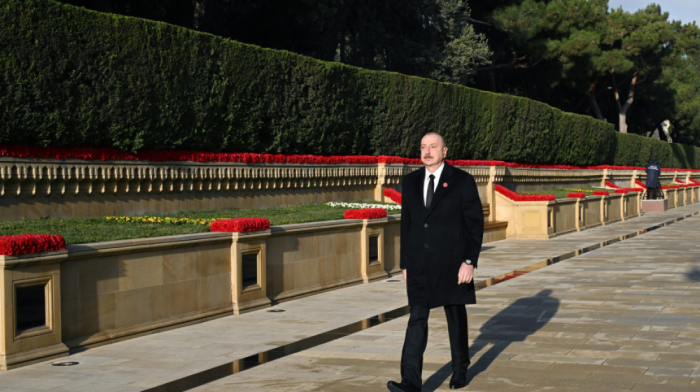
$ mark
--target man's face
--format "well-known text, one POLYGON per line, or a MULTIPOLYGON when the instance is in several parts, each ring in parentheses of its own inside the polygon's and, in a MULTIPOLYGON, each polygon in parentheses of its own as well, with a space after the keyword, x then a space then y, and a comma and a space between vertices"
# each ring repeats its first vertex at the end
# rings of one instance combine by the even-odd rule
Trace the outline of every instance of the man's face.
POLYGON ((444 145, 443 139, 437 135, 425 135, 421 142, 421 156, 423 164, 427 166, 440 165, 446 156, 447 149, 444 145))

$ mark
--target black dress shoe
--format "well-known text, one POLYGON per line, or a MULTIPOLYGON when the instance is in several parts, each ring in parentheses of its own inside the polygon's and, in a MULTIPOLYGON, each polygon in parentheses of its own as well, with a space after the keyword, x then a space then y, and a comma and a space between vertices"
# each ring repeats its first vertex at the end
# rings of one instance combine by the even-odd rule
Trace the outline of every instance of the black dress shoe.
POLYGON ((387 384, 387 388, 392 392, 420 392, 421 390, 408 383, 405 382, 397 383, 393 381, 389 381, 387 384))
POLYGON ((466 373, 454 373, 451 378, 450 383, 450 389, 460 389, 465 387, 468 383, 466 377, 466 373))

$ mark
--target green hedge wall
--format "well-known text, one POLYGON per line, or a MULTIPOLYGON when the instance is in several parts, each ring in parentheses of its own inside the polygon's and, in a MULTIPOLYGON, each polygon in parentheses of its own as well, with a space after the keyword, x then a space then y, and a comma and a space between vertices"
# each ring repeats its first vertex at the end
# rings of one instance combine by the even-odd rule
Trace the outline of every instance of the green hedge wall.
POLYGON ((325 62, 287 52, 265 49, 170 25, 128 17, 93 12, 47 0, 0 0, 0 135, 0 143, 48 146, 116 147, 123 150, 168 149, 324 154, 378 154, 414 157, 419 155, 419 140, 428 130, 445 134, 453 159, 492 159, 528 163, 585 165, 602 164, 634 165, 646 163, 648 156, 639 156, 638 152, 659 153, 664 165, 700 166, 694 147, 662 145, 655 141, 616 134, 612 125, 587 117, 565 113, 536 101, 477 90, 394 73, 363 70, 337 63, 325 62))

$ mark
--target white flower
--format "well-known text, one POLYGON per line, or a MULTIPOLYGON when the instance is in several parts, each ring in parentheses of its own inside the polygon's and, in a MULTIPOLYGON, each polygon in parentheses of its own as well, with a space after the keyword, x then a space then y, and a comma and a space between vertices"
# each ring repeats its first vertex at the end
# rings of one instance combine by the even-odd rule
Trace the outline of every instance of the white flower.
POLYGON ((342 207, 354 209, 363 209, 378 208, 382 208, 388 210, 401 210, 401 205, 395 204, 384 205, 384 204, 355 203, 337 202, 329 202, 325 204, 331 207, 342 207))

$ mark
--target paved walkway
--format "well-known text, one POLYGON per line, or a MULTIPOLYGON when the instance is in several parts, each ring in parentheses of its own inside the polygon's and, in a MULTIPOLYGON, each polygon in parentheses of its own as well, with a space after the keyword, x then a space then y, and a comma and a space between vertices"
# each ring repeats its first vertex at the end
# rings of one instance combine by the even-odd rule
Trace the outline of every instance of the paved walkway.
MULTIPOLYGON (((554 265, 480 291, 478 295, 478 305, 469 307, 472 360, 469 391, 700 391, 700 281, 700 217, 694 217, 664 228, 554 265)), ((319 346, 200 387, 197 391, 335 391, 382 391, 387 380, 398 378, 401 345, 407 318, 403 317, 362 332, 319 346)), ((442 311, 438 309, 431 314, 429 341, 425 359, 424 391, 447 390, 451 369, 446 323, 442 311)))
MULTIPOLYGON (((663 344, 638 344, 646 350, 664 348, 677 350, 654 356, 655 365, 634 373, 642 365, 616 366, 607 370, 630 372, 630 380, 643 375, 659 380, 672 380, 663 387, 678 386, 689 387, 694 375, 699 375, 700 357, 690 341, 700 336, 700 328, 691 330, 698 309, 675 301, 697 286, 681 275, 700 276, 699 245, 694 245, 700 218, 691 218, 675 224, 480 291, 478 295, 479 305, 470 307, 470 336, 475 337, 473 367, 476 371, 471 390, 539 389, 566 372, 558 368, 584 364, 602 368, 627 357, 597 358, 599 351, 635 351, 617 341, 624 338, 635 343, 645 327, 649 333, 669 332, 665 328, 679 328, 672 337, 666 333, 663 344), (663 262, 675 265, 668 284, 678 279, 671 291, 682 294, 655 296, 631 292, 640 288, 651 291, 641 282, 649 278, 657 291, 662 283, 656 265, 668 266, 653 259, 657 251, 667 255, 663 262), (688 369, 684 374, 662 375, 657 369, 688 369), (636 306, 648 306, 635 300, 655 303, 638 317, 636 306), (697 272, 678 260, 690 263, 695 256, 697 272), (653 300, 673 301, 658 306, 653 300), (671 307, 686 311, 669 314, 671 307), (601 263, 597 255, 606 255, 605 263, 601 263), (478 331, 485 323, 488 334, 478 331), (676 231, 691 227, 690 233, 676 231), (686 340, 674 341, 678 334, 686 340), (498 369, 509 377, 499 377, 498 369), (670 326, 657 323, 677 323, 670 326)), ((45 363, 0 373, 0 391, 140 391, 374 316, 406 305, 404 284, 385 281, 350 287, 281 304, 284 313, 255 312, 228 317, 96 348, 70 356, 79 366, 58 368, 45 363)), ((202 390, 234 390, 273 390, 381 390, 388 379, 398 377, 398 361, 405 324, 404 317, 203 386, 202 390)), ((503 241, 487 244, 477 272, 477 283, 512 271, 697 212, 700 205, 692 205, 546 241, 503 241)), ((449 352, 443 315, 437 310, 431 317, 432 332, 426 364, 427 390, 433 390, 448 377, 449 352)), ((572 387, 589 390, 584 378, 604 371, 588 369, 580 383, 552 385, 556 391, 572 387)), ((609 385, 598 376, 594 376, 595 385, 609 385)), ((611 382, 625 379, 612 371, 611 382)), ((581 368, 569 373, 581 377, 581 368)))

